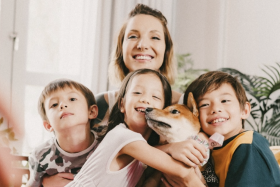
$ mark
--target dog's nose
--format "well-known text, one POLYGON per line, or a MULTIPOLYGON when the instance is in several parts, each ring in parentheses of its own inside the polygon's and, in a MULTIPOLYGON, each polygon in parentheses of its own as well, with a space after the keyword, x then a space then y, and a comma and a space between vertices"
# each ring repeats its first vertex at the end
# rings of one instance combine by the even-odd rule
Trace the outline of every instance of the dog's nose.
POLYGON ((145 112, 148 113, 152 111, 154 109, 152 108, 148 108, 150 107, 146 108, 145 112))

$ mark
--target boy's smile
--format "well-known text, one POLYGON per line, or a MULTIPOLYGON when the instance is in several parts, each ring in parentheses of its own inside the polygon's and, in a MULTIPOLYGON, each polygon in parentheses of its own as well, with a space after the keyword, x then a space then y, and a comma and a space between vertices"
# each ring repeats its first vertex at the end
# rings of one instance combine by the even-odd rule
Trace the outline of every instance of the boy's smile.
POLYGON ((210 136, 216 132, 217 132, 225 136, 225 140, 239 133, 242 129, 242 119, 246 119, 250 114, 250 110, 249 103, 246 103, 245 110, 242 110, 238 100, 235 94, 235 92, 231 85, 227 83, 223 83, 218 89, 208 92, 204 95, 199 98, 198 101, 200 120, 202 127, 203 131, 210 136))

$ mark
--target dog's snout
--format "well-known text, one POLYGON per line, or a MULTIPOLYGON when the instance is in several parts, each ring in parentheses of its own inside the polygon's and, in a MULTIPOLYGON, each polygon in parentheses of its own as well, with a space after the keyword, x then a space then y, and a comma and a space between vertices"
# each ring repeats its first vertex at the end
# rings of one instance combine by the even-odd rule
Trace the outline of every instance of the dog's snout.
POLYGON ((150 107, 146 108, 145 112, 148 113, 154 110, 152 109, 154 108, 148 108, 150 107))

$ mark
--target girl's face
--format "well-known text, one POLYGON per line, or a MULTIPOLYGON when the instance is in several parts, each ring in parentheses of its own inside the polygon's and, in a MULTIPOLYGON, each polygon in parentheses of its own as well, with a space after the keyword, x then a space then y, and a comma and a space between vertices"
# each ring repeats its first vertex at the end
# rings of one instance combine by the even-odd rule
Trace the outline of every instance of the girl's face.
POLYGON ((151 130, 147 125, 145 117, 145 109, 148 107, 163 109, 164 105, 164 92, 162 84, 160 80, 156 75, 150 73, 148 74, 136 75, 131 81, 128 86, 126 92, 125 96, 121 103, 121 112, 124 113, 124 119, 130 130, 141 133, 143 137, 147 139, 150 136, 151 130))
POLYGON ((123 58, 125 65, 128 69, 130 73, 131 72, 139 69, 146 68, 155 70, 159 70, 163 62, 166 47, 165 42, 165 37, 163 27, 161 22, 156 18, 150 15, 139 14, 133 17, 128 21, 127 26, 125 32, 124 39, 122 47, 123 54, 123 58))

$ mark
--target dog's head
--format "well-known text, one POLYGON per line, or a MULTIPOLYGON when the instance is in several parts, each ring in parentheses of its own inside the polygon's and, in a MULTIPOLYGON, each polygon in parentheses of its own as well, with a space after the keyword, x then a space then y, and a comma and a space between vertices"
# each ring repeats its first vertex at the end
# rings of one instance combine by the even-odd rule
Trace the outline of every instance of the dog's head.
POLYGON ((187 106, 178 104, 172 105, 162 110, 154 108, 146 108, 146 117, 149 127, 153 129, 156 133, 160 135, 160 143, 167 143, 183 141, 189 137, 193 135, 197 135, 199 132, 201 127, 199 122, 197 106, 192 94, 191 92, 188 97, 188 101, 187 106))

